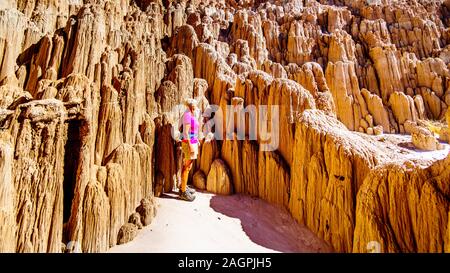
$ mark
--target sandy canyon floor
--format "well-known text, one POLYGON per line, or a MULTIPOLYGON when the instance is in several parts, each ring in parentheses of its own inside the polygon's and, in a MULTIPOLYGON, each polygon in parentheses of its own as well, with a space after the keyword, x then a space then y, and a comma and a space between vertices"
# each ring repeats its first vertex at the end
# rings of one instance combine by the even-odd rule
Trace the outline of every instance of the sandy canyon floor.
POLYGON ((238 194, 230 196, 221 196, 207 193, 197 192, 195 201, 191 203, 179 200, 175 194, 165 195, 157 200, 159 205, 158 214, 152 224, 142 229, 134 240, 126 244, 113 247, 109 252, 241 252, 328 252, 333 251, 330 247, 305 227, 296 223, 287 211, 259 199, 238 194))

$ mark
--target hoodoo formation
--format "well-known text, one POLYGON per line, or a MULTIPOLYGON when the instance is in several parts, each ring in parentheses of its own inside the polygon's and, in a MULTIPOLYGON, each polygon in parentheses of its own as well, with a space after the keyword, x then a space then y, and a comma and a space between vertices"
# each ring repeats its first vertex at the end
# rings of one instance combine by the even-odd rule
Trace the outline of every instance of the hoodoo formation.
MULTIPOLYGON (((271 150, 264 150, 264 136, 240 140, 237 129, 216 125, 216 130, 226 130, 231 137, 202 144, 190 176, 195 187, 218 194, 239 193, 259 198, 287 210, 298 223, 305 226, 337 252, 367 252, 374 242, 381 252, 450 252, 450 21, 450 0, 420 0, 130 0, 1 0, 0 8, 0 252, 105 252, 114 245, 131 241, 143 226, 151 225, 152 219, 166 217, 158 212, 156 198, 173 190, 180 178, 182 154, 171 132, 181 116, 173 109, 187 98, 196 98, 202 111, 215 104, 226 113, 227 106, 255 107, 261 115, 261 106, 278 106, 277 145, 271 150)), ((249 135, 251 120, 247 114, 245 134, 249 135)))

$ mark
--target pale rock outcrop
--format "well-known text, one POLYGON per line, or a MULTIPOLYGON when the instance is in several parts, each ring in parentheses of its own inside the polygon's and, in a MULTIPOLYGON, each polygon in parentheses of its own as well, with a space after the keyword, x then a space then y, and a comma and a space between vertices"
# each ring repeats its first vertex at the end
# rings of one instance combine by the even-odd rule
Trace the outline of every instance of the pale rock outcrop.
POLYGON ((294 20, 290 24, 288 33, 287 34, 287 50, 285 56, 287 62, 291 63, 295 63, 299 65, 312 61, 312 57, 317 53, 313 51, 317 48, 317 39, 320 34, 320 28, 318 25, 314 25, 310 23, 306 23, 294 20))
POLYGON ((391 128, 392 128, 390 123, 388 111, 386 109, 380 97, 375 94, 371 94, 367 89, 362 89, 361 92, 367 104, 367 107, 368 111, 373 118, 374 125, 375 124, 379 124, 377 125, 381 126, 383 131, 388 133, 392 131, 391 128))
POLYGON ((404 127, 405 122, 410 121, 414 122, 418 120, 418 115, 417 111, 415 107, 414 100, 410 96, 400 92, 396 92, 391 95, 389 99, 389 103, 393 113, 395 119, 400 127, 400 132, 405 132, 404 127))
POLYGON ((259 150, 258 152, 259 146, 253 142, 248 140, 242 141, 238 140, 235 133, 232 140, 224 140, 221 151, 221 157, 227 164, 230 168, 234 188, 235 192, 248 194, 254 196, 259 196, 259 185, 261 181, 258 178, 258 169, 259 163, 258 158, 259 150))
POLYGON ((17 198, 15 202, 17 217, 16 250, 22 252, 59 252, 62 239, 63 211, 64 150, 67 137, 65 127, 66 112, 62 102, 57 100, 46 100, 42 101, 33 101, 19 106, 16 112, 14 120, 10 127, 14 143, 13 181, 17 198), (19 117, 23 119, 22 123, 17 122, 19 117), (45 185, 45 191, 41 190, 41 185, 45 185))
POLYGON ((109 217, 110 221, 109 234, 109 247, 116 245, 117 241, 117 235, 121 227, 126 221, 128 214, 125 207, 126 199, 129 195, 126 190, 125 184, 123 168, 120 164, 116 163, 109 162, 106 166, 107 172, 107 178, 105 187, 105 191, 108 197, 110 210, 109 217))
POLYGON ((163 156, 159 156, 155 158, 155 173, 160 173, 163 179, 157 181, 155 187, 158 187, 158 182, 164 182, 161 188, 162 192, 158 191, 155 191, 155 196, 159 196, 164 192, 170 192, 175 184, 177 186, 177 169, 178 163, 177 154, 175 150, 174 141, 171 134, 172 130, 172 125, 168 121, 165 114, 162 119, 158 117, 155 121, 156 128, 155 135, 156 135, 155 142, 155 155, 165 155, 163 156))
POLYGON ((243 165, 242 158, 242 141, 239 141, 236 134, 233 134, 233 138, 228 140, 224 140, 221 151, 221 158, 225 162, 227 166, 229 166, 230 173, 234 187, 233 187, 236 192, 245 192, 245 185, 243 185, 243 174, 242 169, 243 165))
POLYGON ((448 169, 449 157, 437 162, 427 168, 422 168, 410 162, 409 166, 387 165, 374 170, 366 177, 357 196, 355 237, 353 243, 353 252, 366 252, 368 242, 373 241, 380 243, 380 252, 439 252, 448 251, 448 212, 448 179, 450 174, 448 169))
POLYGON ((347 25, 351 22, 352 18, 352 15, 350 11, 346 8, 340 8, 332 7, 327 10, 328 12, 328 27, 327 25, 328 32, 332 33, 333 32, 337 30, 346 29, 347 25))
POLYGON ((231 36, 234 41, 241 39, 248 41, 249 52, 252 57, 256 62, 257 66, 260 67, 268 57, 268 53, 266 49, 266 42, 263 35, 261 19, 259 15, 251 11, 242 10, 237 12, 234 16, 233 23, 231 27, 231 36))
POLYGON ((230 172, 226 164, 220 159, 216 159, 212 164, 209 172, 207 178, 206 187, 207 191, 223 195, 229 195, 233 193, 233 186, 232 181, 230 176, 230 172))
POLYGON ((102 122, 99 123, 99 126, 96 141, 96 155, 95 162, 98 164, 102 164, 106 158, 108 158, 117 147, 123 143, 122 116, 122 112, 119 103, 119 95, 115 88, 109 85, 103 85, 101 92, 102 101, 100 105, 99 118, 102 122))
POLYGON ((143 225, 141 222, 141 217, 139 213, 134 213, 130 215, 128 222, 137 226, 138 229, 142 229, 143 225))
POLYGON ((325 74, 326 79, 335 103, 337 118, 347 126, 351 130, 365 132, 369 126, 363 121, 367 115, 369 115, 367 104, 360 89, 355 69, 355 64, 352 62, 345 62, 339 61, 337 62, 328 64, 325 74))
POLYGON ((369 245, 375 242, 380 244, 382 252, 443 251, 445 244, 445 235, 447 219, 447 202, 445 196, 449 193, 446 183, 448 158, 430 165, 417 159, 413 160, 397 155, 393 159, 390 151, 393 147, 388 144, 381 145, 350 132, 340 123, 315 110, 308 110, 303 113, 298 124, 300 128, 296 130, 296 141, 299 141, 292 166, 290 201, 289 208, 294 217, 332 244, 335 250, 340 251, 367 252, 369 245), (438 221, 425 220, 426 217, 439 217, 438 221), (304 143, 316 143, 317 147, 312 147, 304 143), (432 241, 422 238, 421 234, 428 238, 434 237, 432 241), (337 234, 329 231, 341 229, 337 234), (306 155, 298 151, 307 151, 306 155), (432 221, 431 225, 426 223, 432 221))
POLYGON ((169 73, 166 80, 172 81, 177 89, 179 98, 169 98, 170 101, 177 103, 182 103, 184 98, 193 97, 193 83, 194 77, 192 64, 190 59, 186 56, 180 54, 176 54, 168 61, 167 65, 169 73))
POLYGON ((0 99, 0 108, 7 109, 14 109, 20 104, 25 103, 32 100, 32 95, 18 87, 9 85, 3 85, 1 86, 0 87, 0 94, 1 92, 2 96, 0 99))
POLYGON ((444 84, 445 78, 449 78, 450 74, 448 69, 444 61, 438 58, 428 58, 422 62, 418 62, 416 67, 417 75, 417 82, 419 86, 429 88, 435 93, 437 97, 442 97, 444 93, 444 84))
POLYGON ((107 250, 109 245, 109 233, 110 209, 108 199, 99 180, 94 179, 87 185, 84 196, 83 211, 83 235, 82 248, 84 252, 103 252, 107 250))
POLYGON ((199 42, 197 35, 194 29, 191 25, 185 25, 178 27, 172 39, 171 38, 171 43, 170 48, 168 52, 168 56, 171 56, 175 54, 175 52, 186 55, 192 59, 193 57, 194 49, 198 46, 199 42))
POLYGON ((131 223, 126 223, 121 227, 119 231, 117 244, 124 244, 133 240, 136 236, 138 232, 138 228, 135 224, 131 223))
POLYGON ((3 33, 0 37, 0 59, 3 61, 0 69, 0 82, 1 82, 8 78, 15 77, 15 73, 16 65, 15 61, 22 52, 23 52, 39 41, 44 35, 35 24, 34 24, 22 13, 14 9, 2 9, 0 12, 0 33, 3 33), (8 31, 14 29, 17 31, 8 31))
POLYGON ((282 157, 275 152, 258 152, 258 175, 259 179, 258 188, 259 197, 267 201, 284 207, 288 207, 290 195, 290 174, 289 165, 284 161, 282 157))
MULTIPOLYGON (((157 31, 159 14, 154 13, 156 21, 139 24, 133 28, 133 36, 129 35, 133 22, 146 21, 146 16, 139 12, 126 15, 130 8, 125 1, 116 2, 100 1, 93 5, 72 5, 68 7, 66 2, 45 1, 38 5, 33 2, 21 2, 16 6, 24 15, 12 10, 0 10, 0 29, 17 29, 6 35, 0 35, 1 77, 1 117, 5 135, 2 131, 2 152, 5 143, 10 143, 15 155, 11 169, 6 156, 1 174, 11 178, 15 190, 9 194, 17 197, 13 205, 14 224, 10 226, 10 218, 2 214, 5 225, 1 232, 5 241, 1 250, 25 252, 61 252, 61 242, 66 243, 69 250, 96 252, 105 251, 117 242, 116 235, 142 197, 152 195, 152 155, 154 127, 147 111, 153 115, 155 108, 153 94, 163 75, 162 50, 158 50, 161 31, 157 31), (6 243, 10 238, 13 229, 13 242, 6 243)), ((154 4, 148 12, 156 12, 158 8, 154 4)), ((10 191, 7 182, 1 192, 10 191)), ((8 214, 10 204, 2 206, 8 214)), ((2 194, 1 204, 5 201, 2 194)))
MULTIPOLYGON (((151 173, 147 171, 148 166, 150 166, 149 158, 147 157, 149 150, 143 153, 139 153, 140 146, 138 145, 132 146, 127 144, 123 144, 117 148, 111 156, 111 161, 120 165, 129 167, 123 169, 123 174, 125 190, 128 193, 126 197, 125 210, 127 214, 131 213, 143 197, 145 192, 151 193, 151 189, 146 189, 149 185, 145 182, 151 180, 151 173), (142 180, 136 179, 136 177, 142 178, 142 180)), ((146 145, 140 148, 149 149, 146 145)))
POLYGON ((2 225, 0 228, 0 252, 15 252, 16 246, 15 234, 16 230, 15 209, 14 205, 15 199, 15 190, 13 178, 13 149, 10 143, 6 142, 5 136, 0 135, 0 139, 2 140, 2 144, 0 144, 0 175, 2 178, 2 182, 0 185, 0 218, 2 225))
POLYGON ((448 126, 450 129, 450 106, 447 110, 445 118, 448 126))
POLYGON ((193 176, 193 186, 200 190, 205 190, 207 185, 206 183, 207 179, 203 171, 199 170, 193 176))
POLYGON ((310 92, 294 81, 287 79, 274 79, 264 72, 251 72, 245 77, 239 77, 236 86, 235 95, 240 97, 245 98, 245 105, 254 105, 256 108, 257 118, 266 111, 268 117, 259 124, 264 127, 268 131, 263 134, 255 132, 257 127, 249 128, 249 130, 253 130, 253 135, 257 137, 260 144, 265 145, 264 150, 278 150, 281 154, 286 162, 290 163, 292 159, 292 148, 295 129, 293 121, 297 115, 301 114, 306 109, 316 109, 316 104, 314 99, 310 92), (267 109, 259 108, 259 106, 265 106, 267 109), (272 127, 272 134, 268 129, 272 127))
POLYGON ((329 91, 325 77, 322 67, 318 64, 314 62, 310 62, 304 64, 300 66, 294 64, 290 64, 287 66, 288 76, 291 79, 299 83, 306 89, 315 97, 320 92, 324 92, 329 91))
POLYGON ((213 139, 213 140, 209 142, 205 142, 201 145, 200 146, 200 150, 198 159, 196 160, 197 168, 203 172, 204 174, 208 174, 210 169, 210 167, 213 161, 218 157, 219 153, 217 141, 213 139))
POLYGON ((281 61, 283 57, 281 49, 281 44, 279 39, 280 35, 280 27, 276 21, 272 20, 264 20, 263 18, 262 23, 262 29, 264 37, 266 41, 266 47, 268 51, 269 55, 269 58, 276 61, 277 63, 281 63, 281 61))
POLYGON ((236 78, 235 72, 227 65, 225 61, 212 46, 201 42, 195 51, 195 61, 193 61, 194 67, 194 78, 202 78, 206 80, 210 89, 210 102, 216 105, 220 105, 220 99, 228 89, 234 86, 236 78))
POLYGON ((331 93, 328 87, 322 67, 317 63, 313 62, 309 62, 304 64, 300 67, 294 64, 290 64, 287 68, 288 78, 293 80, 300 84, 312 94, 316 103, 316 107, 321 110, 333 116, 335 115, 336 111, 335 104, 331 93))
POLYGON ((415 123, 408 120, 405 124, 405 131, 411 134, 412 140, 413 145, 417 148, 423 150, 429 151, 433 151, 443 149, 443 147, 439 142, 431 131, 427 128, 419 126, 415 123))
POLYGON ((267 73, 272 75, 275 78, 287 78, 287 73, 285 67, 284 67, 279 63, 273 62, 269 60, 267 60, 263 65, 262 70, 267 73))
POLYGON ((136 212, 139 213, 142 224, 144 226, 150 225, 153 219, 156 215, 156 210, 154 201, 145 198, 140 201, 140 205, 136 208, 136 212))
POLYGON ((408 72, 400 70, 400 52, 389 49, 384 49, 380 47, 375 47, 370 50, 370 56, 374 64, 379 80, 380 89, 381 93, 381 97, 385 104, 389 99, 391 94, 395 92, 405 91, 405 83, 401 80, 405 78, 401 77, 408 72))
POLYGON ((356 62, 355 50, 355 43, 352 38, 347 32, 341 30, 333 33, 330 37, 328 52, 328 61, 334 63, 339 61, 346 62, 350 61, 352 62, 356 62))
POLYGON ((185 12, 186 4, 187 3, 183 2, 177 3, 169 1, 171 2, 165 2, 166 12, 166 16, 164 17, 165 29, 165 34, 169 36, 172 36, 177 28, 185 24, 186 20, 185 12))
POLYGON ((369 143, 347 130, 344 125, 335 119, 331 118, 316 110, 308 110, 302 114, 296 128, 293 162, 291 166, 291 181, 289 205, 289 209, 296 219, 307 226, 322 238, 331 243, 335 250, 347 252, 352 250, 354 223, 354 201, 359 185, 369 170, 377 163, 377 156, 373 154, 369 143))

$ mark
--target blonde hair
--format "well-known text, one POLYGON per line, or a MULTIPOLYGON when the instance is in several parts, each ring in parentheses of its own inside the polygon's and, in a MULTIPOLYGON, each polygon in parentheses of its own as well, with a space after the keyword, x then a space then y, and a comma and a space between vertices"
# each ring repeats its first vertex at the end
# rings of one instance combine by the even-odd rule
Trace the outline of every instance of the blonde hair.
POLYGON ((196 105, 197 107, 197 101, 195 99, 189 98, 185 100, 185 104, 188 108, 192 110, 192 108, 193 110, 196 105))

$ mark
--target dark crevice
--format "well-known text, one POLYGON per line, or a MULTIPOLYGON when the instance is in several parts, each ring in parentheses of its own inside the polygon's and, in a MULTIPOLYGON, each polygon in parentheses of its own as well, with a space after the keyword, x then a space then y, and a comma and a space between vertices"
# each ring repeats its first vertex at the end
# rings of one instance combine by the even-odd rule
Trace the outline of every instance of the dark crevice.
POLYGON ((64 166, 64 172, 63 195, 63 222, 65 223, 69 220, 71 212, 72 202, 74 195, 74 191, 76 182, 77 174, 77 169, 80 151, 81 143, 80 132, 81 124, 81 120, 72 120, 68 122, 68 129, 67 133, 68 137, 65 147, 64 166))
POLYGON ((170 46, 171 40, 169 36, 167 35, 165 35, 161 40, 161 46, 164 52, 168 52, 170 46))
POLYGON ((334 175, 336 179, 341 180, 339 181, 344 181, 345 179, 345 177, 344 176, 334 175))
POLYGON ((224 28, 220 29, 220 31, 218 39, 219 41, 228 43, 230 42, 229 39, 231 32, 233 24, 231 23, 230 23, 227 28, 224 28))

